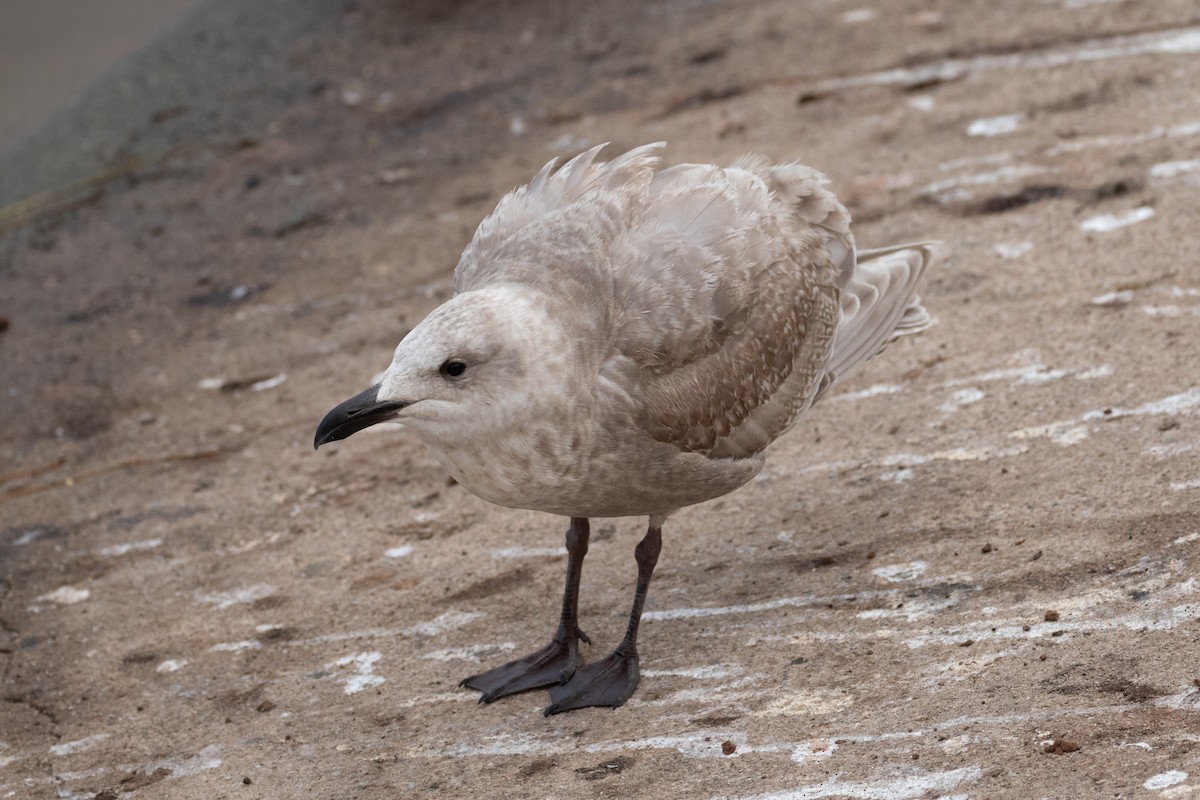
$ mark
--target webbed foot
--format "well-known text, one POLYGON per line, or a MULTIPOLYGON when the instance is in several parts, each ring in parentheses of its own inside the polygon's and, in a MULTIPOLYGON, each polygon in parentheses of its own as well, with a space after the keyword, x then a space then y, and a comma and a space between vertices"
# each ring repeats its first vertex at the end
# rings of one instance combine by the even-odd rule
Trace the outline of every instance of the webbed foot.
POLYGON ((575 674, 582 661, 578 651, 578 641, 591 642, 582 631, 576 629, 571 636, 560 631, 549 645, 524 657, 463 680, 459 685, 482 691, 480 703, 488 703, 503 697, 534 689, 565 683, 575 674))
POLYGON ((546 716, 592 706, 618 707, 624 704, 634 692, 638 684, 640 675, 637 652, 627 655, 619 649, 608 657, 577 669, 571 679, 565 683, 550 688, 552 704, 543 710, 546 716))

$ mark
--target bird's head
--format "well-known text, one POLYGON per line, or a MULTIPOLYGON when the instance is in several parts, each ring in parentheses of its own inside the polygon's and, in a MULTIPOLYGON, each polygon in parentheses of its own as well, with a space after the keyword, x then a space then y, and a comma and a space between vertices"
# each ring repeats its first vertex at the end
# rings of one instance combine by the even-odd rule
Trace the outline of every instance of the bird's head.
POLYGON ((539 412, 534 398, 569 367, 570 354, 562 327, 549 314, 541 298, 514 287, 496 287, 459 294, 435 310, 400 341, 390 365, 380 382, 332 409, 317 427, 315 447, 345 438, 374 424, 390 421, 403 423, 431 442, 449 445, 513 425, 539 412))

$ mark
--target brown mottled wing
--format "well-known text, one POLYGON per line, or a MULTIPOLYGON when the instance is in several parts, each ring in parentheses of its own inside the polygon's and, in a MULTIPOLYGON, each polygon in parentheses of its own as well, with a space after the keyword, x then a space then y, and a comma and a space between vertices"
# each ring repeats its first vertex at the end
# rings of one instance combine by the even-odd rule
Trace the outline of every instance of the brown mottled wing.
POLYGON ((638 223, 614 247, 614 267, 619 315, 617 350, 637 364, 640 371, 634 400, 640 410, 640 423, 653 437, 685 450, 717 457, 746 457, 761 451, 806 409, 816 393, 838 322, 837 271, 817 229, 799 223, 763 180, 748 170, 684 165, 656 174, 638 223))

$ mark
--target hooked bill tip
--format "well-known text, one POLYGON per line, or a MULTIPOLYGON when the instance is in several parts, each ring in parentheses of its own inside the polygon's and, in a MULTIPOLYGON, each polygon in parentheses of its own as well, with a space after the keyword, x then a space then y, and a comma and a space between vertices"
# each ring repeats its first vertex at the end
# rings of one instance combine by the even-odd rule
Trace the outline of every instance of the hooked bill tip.
POLYGON ((314 449, 318 449, 321 445, 347 438, 357 432, 373 425, 394 419, 400 410, 411 403, 404 401, 378 401, 379 384, 377 384, 331 409, 318 425, 314 438, 314 449))

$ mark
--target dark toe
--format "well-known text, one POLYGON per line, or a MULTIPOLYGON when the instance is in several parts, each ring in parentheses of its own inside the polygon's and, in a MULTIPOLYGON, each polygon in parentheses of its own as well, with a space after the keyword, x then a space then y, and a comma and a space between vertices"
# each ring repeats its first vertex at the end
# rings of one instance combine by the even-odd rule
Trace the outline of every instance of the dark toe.
POLYGON ((556 640, 546 647, 527 656, 463 680, 459 685, 481 691, 480 703, 488 703, 506 696, 534 689, 558 685, 570 679, 581 661, 576 642, 556 640))
POLYGON ((640 675, 637 656, 614 653, 608 657, 578 669, 570 680, 563 684, 550 687, 551 703, 543 712, 546 716, 587 707, 619 707, 627 701, 637 687, 640 675))

